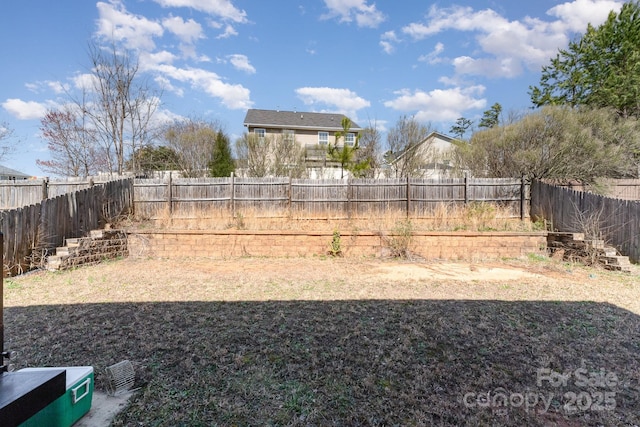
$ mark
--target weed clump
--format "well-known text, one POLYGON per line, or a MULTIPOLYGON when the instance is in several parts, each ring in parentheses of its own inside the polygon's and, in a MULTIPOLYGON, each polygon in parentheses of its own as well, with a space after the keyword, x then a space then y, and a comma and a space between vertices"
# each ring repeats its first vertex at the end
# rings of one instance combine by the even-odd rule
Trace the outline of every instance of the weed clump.
POLYGON ((414 226, 410 220, 406 219, 397 222, 392 231, 392 234, 386 238, 386 245, 390 252, 390 256, 394 258, 409 259, 412 257, 411 248, 414 232, 414 226))
POLYGON ((342 256, 342 251, 341 236, 339 231, 334 229, 331 244, 330 242, 329 255, 330 255, 334 257, 342 256))

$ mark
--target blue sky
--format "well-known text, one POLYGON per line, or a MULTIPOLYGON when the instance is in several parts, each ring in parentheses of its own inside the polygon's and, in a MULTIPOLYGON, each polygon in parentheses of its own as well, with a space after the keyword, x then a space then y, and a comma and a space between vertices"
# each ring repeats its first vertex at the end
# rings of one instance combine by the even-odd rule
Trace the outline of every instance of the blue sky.
POLYGON ((600 25, 611 10, 618 10, 624 2, 609 0, 540 1, 492 1, 428 2, 416 0, 275 0, 107 0, 101 1, 73 0, 62 3, 48 0, 5 1, 0 20, 0 121, 15 131, 11 142, 18 150, 2 164, 35 176, 45 175, 36 164, 36 159, 47 160, 46 142, 39 137, 40 119, 48 109, 61 107, 89 70, 88 41, 114 38, 139 53, 141 73, 163 89, 162 106, 158 113, 158 121, 187 116, 219 121, 233 141, 243 133, 243 119, 248 108, 345 113, 362 126, 375 124, 384 133, 403 115, 408 115, 446 134, 458 116, 476 120, 497 101, 505 112, 530 109, 528 86, 538 84, 542 66, 590 23, 600 25))

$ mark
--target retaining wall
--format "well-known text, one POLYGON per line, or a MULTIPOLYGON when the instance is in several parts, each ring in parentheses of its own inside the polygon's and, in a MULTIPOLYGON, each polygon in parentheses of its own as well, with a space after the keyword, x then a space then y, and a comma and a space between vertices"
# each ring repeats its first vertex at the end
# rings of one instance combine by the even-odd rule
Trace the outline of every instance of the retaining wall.
MULTIPOLYGON (((333 237, 333 232, 267 231, 227 230, 223 231, 168 230, 157 231, 129 231, 128 238, 130 256, 170 258, 196 257, 227 258, 247 256, 282 257, 305 257, 326 255, 330 253, 333 237)), ((546 253, 546 232, 462 232, 414 232, 410 240, 409 248, 411 253, 426 259, 474 261, 503 258, 517 258, 532 253, 546 253)), ((340 245, 343 256, 354 257, 383 257, 392 255, 390 248, 391 244, 402 236, 360 231, 360 232, 340 232, 340 245)))
POLYGON ((47 257, 47 269, 52 270, 63 270, 77 267, 81 265, 86 265, 95 264, 108 259, 114 259, 128 256, 128 251, 127 236, 123 231, 117 230, 92 230, 87 237, 66 239, 66 246, 57 248, 56 254, 47 257))

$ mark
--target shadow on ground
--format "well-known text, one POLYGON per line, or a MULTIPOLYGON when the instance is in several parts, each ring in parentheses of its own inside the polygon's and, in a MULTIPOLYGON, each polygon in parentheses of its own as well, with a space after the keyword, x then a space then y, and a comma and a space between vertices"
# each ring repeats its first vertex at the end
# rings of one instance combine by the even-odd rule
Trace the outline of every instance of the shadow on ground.
POLYGON ((640 321, 637 315, 609 304, 448 300, 359 300, 345 301, 127 303, 16 307, 5 308, 5 348, 20 351, 17 367, 91 365, 96 369, 96 387, 103 388, 103 369, 125 358, 135 362, 138 390, 125 411, 116 418, 114 425, 194 426, 227 425, 587 425, 640 425, 640 321))

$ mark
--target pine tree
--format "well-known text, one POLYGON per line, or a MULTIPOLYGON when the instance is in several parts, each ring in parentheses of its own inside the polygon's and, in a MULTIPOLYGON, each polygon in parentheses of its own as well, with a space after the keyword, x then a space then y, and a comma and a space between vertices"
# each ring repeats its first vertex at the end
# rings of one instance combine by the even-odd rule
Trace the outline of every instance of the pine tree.
POLYGON ((209 165, 210 172, 210 176, 215 177, 226 177, 231 175, 235 170, 235 163, 232 154, 229 139, 222 131, 217 131, 214 143, 212 159, 209 165))
POLYGON ((545 105, 568 105, 573 107, 583 105, 598 108, 614 108, 621 117, 640 116, 640 5, 636 0, 624 4, 619 13, 611 12, 606 22, 596 28, 589 25, 581 38, 570 43, 567 49, 562 49, 548 65, 543 67, 539 86, 531 87, 529 93, 533 104, 537 107, 545 105))

